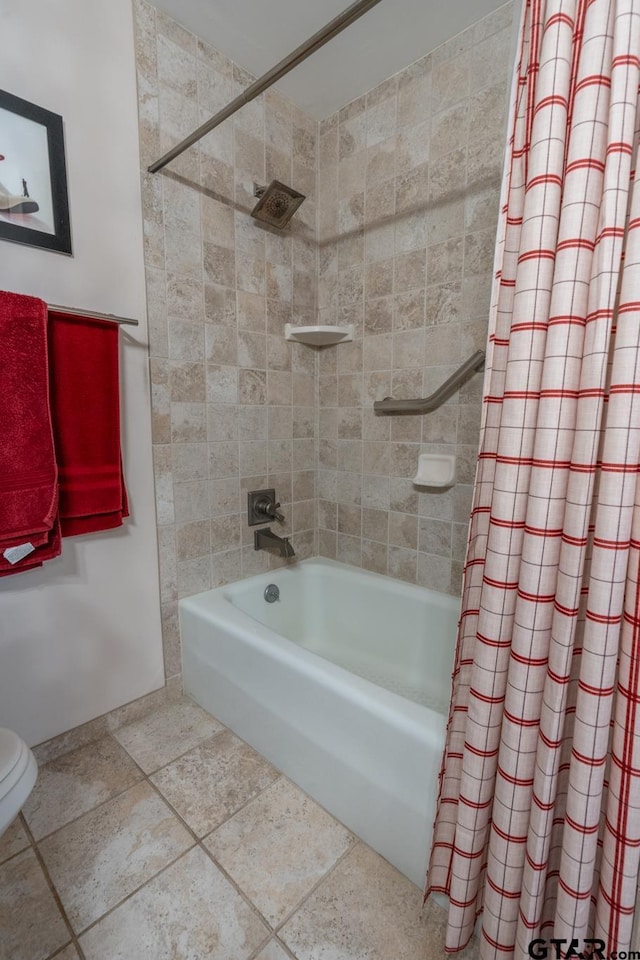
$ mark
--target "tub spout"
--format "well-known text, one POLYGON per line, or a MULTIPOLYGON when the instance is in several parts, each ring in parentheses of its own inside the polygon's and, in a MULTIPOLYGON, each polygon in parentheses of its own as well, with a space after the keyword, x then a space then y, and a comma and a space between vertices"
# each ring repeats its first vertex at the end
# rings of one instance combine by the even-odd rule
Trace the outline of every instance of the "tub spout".
POLYGON ((281 556, 288 558, 295 556, 295 552, 290 542, 288 537, 281 537, 274 533, 269 527, 254 531, 254 546, 255 550, 268 549, 278 549, 281 556))
POLYGON ((295 551, 293 547, 290 542, 289 538, 283 538, 283 544, 281 548, 281 555, 288 558, 295 556, 295 551))

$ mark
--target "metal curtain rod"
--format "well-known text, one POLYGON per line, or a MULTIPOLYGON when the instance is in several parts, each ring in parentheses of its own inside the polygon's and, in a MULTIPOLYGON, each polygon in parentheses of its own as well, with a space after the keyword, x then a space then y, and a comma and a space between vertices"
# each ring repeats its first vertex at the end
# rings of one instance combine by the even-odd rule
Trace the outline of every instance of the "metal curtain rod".
POLYGON ((110 321, 122 325, 127 325, 138 326, 139 322, 137 319, 127 318, 105 313, 98 312, 91 310, 83 310, 75 308, 58 305, 50 304, 48 306, 50 310, 62 312, 72 315, 110 321))
POLYGON ((425 398, 404 400, 398 400, 390 398, 374 402, 374 411, 385 413, 412 413, 421 414, 431 412, 443 403, 474 373, 483 367, 485 360, 485 352, 477 351, 471 356, 438 388, 429 396, 425 398))
POLYGON ((149 173, 156 173, 197 141, 232 115, 243 106, 250 102, 288 73, 377 4, 381 0, 358 0, 336 17, 258 79, 226 106, 163 156, 148 167, 149 173))

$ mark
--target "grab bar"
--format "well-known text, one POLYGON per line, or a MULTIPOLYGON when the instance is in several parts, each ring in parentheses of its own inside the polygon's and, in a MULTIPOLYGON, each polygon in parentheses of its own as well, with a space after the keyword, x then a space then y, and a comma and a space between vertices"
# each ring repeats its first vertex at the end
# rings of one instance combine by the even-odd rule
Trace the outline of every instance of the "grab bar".
POLYGON ((474 373, 484 367, 485 357, 484 351, 477 351, 471 356, 438 388, 429 397, 405 400, 388 397, 374 402, 374 411, 382 413, 410 413, 421 414, 431 412, 443 403, 474 373))

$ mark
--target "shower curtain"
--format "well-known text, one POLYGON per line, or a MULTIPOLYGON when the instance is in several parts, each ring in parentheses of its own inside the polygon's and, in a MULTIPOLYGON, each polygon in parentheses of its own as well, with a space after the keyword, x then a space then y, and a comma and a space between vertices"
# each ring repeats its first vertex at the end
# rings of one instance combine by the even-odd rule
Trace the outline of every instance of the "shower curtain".
POLYGON ((455 953, 469 941, 481 913, 480 955, 485 960, 609 955, 630 947, 640 852, 640 596, 640 187, 637 170, 640 0, 525 0, 513 94, 491 312, 480 449, 468 543, 451 706, 426 894, 437 890, 450 896, 446 951, 455 953))

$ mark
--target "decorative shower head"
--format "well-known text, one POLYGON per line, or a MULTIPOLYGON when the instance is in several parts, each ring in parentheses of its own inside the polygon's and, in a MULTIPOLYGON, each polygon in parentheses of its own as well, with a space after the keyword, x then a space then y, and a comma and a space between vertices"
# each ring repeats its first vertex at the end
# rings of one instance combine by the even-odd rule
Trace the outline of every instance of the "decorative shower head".
POLYGON ((268 186, 261 186, 254 183, 254 194, 259 200, 251 214, 255 218, 278 228, 286 226, 293 215, 305 199, 305 195, 294 190, 290 187, 277 180, 273 180, 268 186))

